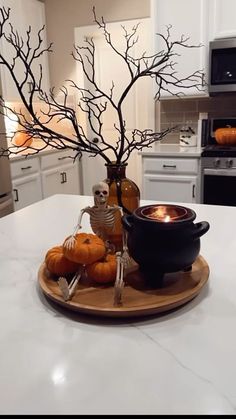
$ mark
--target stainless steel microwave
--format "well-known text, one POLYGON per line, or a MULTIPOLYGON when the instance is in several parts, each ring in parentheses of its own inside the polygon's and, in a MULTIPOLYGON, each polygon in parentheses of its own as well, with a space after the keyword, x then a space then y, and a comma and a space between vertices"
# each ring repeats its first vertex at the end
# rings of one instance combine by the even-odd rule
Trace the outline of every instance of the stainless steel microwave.
POLYGON ((208 90, 210 95, 214 95, 222 93, 229 93, 236 92, 236 38, 227 38, 209 42, 209 65, 208 90))

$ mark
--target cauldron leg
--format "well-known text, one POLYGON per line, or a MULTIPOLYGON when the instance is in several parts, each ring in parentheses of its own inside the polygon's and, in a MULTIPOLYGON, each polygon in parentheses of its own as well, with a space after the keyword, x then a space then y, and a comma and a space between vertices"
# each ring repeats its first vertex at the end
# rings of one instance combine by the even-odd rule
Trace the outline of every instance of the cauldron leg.
POLYGON ((192 270, 192 265, 189 266, 183 269, 183 272, 188 272, 192 270))

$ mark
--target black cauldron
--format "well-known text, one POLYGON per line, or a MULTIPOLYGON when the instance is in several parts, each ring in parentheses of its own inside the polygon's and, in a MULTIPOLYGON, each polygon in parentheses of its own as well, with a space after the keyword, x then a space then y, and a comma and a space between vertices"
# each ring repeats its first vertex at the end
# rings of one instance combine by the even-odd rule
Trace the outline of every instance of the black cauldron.
POLYGON ((207 232, 210 226, 208 222, 204 221, 194 224, 193 221, 196 217, 196 213, 192 209, 182 206, 167 204, 155 204, 137 208, 131 215, 124 215, 121 222, 128 233, 128 239, 127 243, 130 255, 139 265, 140 270, 151 283, 161 283, 165 273, 183 270, 190 270, 193 263, 199 254, 200 248, 200 237, 207 232))

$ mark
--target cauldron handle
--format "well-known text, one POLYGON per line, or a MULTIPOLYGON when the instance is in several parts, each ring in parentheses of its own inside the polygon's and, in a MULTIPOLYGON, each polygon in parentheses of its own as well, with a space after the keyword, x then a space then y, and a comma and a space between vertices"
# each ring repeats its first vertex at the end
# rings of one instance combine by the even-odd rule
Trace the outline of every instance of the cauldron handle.
POLYGON ((207 221, 203 221, 195 224, 195 229, 192 236, 194 239, 199 238, 209 230, 210 226, 208 222, 207 221))
POLYGON ((131 231, 133 227, 133 222, 132 224, 133 216, 131 215, 125 215, 121 218, 122 222, 123 225, 127 231, 131 231))

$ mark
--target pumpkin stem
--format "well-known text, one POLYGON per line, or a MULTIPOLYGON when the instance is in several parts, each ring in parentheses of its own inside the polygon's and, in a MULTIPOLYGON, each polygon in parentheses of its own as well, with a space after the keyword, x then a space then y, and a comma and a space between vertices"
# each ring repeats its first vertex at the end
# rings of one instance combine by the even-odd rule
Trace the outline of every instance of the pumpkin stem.
POLYGON ((86 238, 83 243, 88 244, 90 244, 91 240, 88 238, 86 238))

